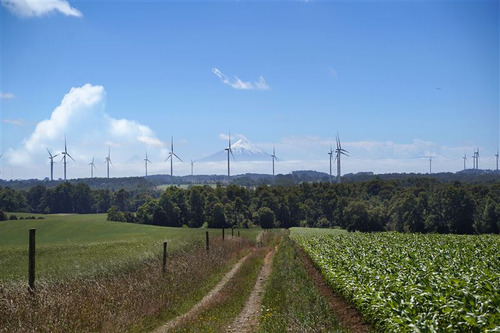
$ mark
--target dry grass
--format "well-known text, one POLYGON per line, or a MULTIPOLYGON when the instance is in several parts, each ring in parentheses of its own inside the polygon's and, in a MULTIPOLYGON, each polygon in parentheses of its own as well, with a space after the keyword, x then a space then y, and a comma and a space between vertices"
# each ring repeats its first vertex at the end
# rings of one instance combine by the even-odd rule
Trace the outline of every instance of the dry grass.
POLYGON ((179 252, 169 257, 166 275, 162 274, 160 257, 146 262, 138 269, 106 277, 39 284, 35 293, 29 293, 24 285, 16 285, 0 286, 0 332, 114 332, 150 330, 159 324, 182 313, 202 298, 216 283, 233 262, 246 253, 251 246, 250 242, 240 239, 221 241, 220 238, 211 240, 210 253, 207 255, 202 245, 183 252, 179 252))

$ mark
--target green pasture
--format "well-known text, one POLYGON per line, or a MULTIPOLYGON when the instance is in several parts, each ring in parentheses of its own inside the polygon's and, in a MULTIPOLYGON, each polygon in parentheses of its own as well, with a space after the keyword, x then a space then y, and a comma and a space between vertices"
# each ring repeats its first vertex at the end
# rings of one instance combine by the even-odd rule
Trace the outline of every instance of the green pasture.
MULTIPOLYGON (((115 271, 131 268, 152 257, 161 255, 163 242, 167 241, 170 254, 197 244, 204 245, 206 229, 173 228, 106 221, 106 214, 70 215, 41 215, 16 213, 17 217, 36 216, 43 216, 45 219, 4 221, 0 223, 0 282, 25 281, 27 277, 28 257, 28 234, 30 228, 36 228, 36 277, 38 281, 49 280, 61 280, 69 278, 99 276, 115 271)), ((255 240, 261 229, 240 230, 240 236, 255 240)), ((221 237, 221 230, 208 229, 211 237, 221 237)), ((226 236, 230 238, 231 230, 226 228, 226 236)))

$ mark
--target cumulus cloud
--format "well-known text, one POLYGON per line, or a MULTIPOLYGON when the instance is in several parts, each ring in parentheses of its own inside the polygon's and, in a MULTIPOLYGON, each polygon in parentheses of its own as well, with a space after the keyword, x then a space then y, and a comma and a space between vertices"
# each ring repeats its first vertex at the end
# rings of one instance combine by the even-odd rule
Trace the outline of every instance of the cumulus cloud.
POLYGON ((230 79, 217 68, 213 67, 212 71, 221 81, 223 83, 235 89, 246 90, 266 90, 270 89, 269 85, 266 82, 263 76, 260 76, 258 81, 254 82, 242 81, 239 77, 235 76, 233 80, 230 79))
POLYGON ((5 156, 11 166, 39 165, 46 162, 46 147, 55 153, 63 150, 65 137, 67 138, 68 150, 77 161, 84 165, 95 155, 97 161, 104 158, 107 154, 108 147, 121 148, 114 151, 114 163, 118 165, 120 160, 124 161, 134 154, 143 151, 147 147, 164 147, 164 143, 156 136, 152 129, 133 120, 127 119, 115 119, 105 112, 105 104, 106 94, 104 86, 86 84, 80 87, 72 88, 63 98, 60 104, 52 112, 50 118, 39 122, 32 133, 25 139, 20 147, 8 149, 5 156))
POLYGON ((0 99, 13 99, 14 97, 13 93, 7 92, 0 92, 0 99))
POLYGON ((67 16, 80 17, 84 16, 78 9, 71 7, 69 3, 65 0, 1 0, 2 5, 14 14, 21 17, 40 17, 55 12, 59 12, 67 16))

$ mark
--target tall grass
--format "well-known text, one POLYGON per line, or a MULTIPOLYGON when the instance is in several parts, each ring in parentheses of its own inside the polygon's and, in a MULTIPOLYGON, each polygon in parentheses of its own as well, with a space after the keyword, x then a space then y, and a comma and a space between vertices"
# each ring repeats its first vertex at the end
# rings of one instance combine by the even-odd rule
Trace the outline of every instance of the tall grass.
POLYGON ((179 250, 168 258, 166 275, 161 272, 161 258, 157 256, 143 262, 138 268, 126 270, 100 277, 75 278, 63 281, 53 281, 47 280, 42 283, 38 283, 35 292, 28 292, 23 284, 0 285, 0 332, 116 332, 149 330, 185 311, 202 298, 216 283, 232 263, 245 253, 252 245, 243 238, 223 241, 219 238, 211 240, 210 252, 207 254, 202 243, 189 249, 179 250))

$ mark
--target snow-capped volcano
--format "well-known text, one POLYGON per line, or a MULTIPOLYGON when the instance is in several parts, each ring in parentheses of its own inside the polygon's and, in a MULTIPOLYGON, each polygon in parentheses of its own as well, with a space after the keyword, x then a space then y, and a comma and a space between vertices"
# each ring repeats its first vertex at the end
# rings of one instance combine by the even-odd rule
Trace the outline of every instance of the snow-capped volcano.
MULTIPOLYGON (((231 149, 233 153, 235 161, 266 161, 270 159, 271 155, 262 150, 258 148, 245 138, 240 138, 238 141, 231 145, 231 149)), ((223 161, 227 160, 227 152, 225 149, 206 157, 199 160, 199 162, 210 162, 223 161)))

